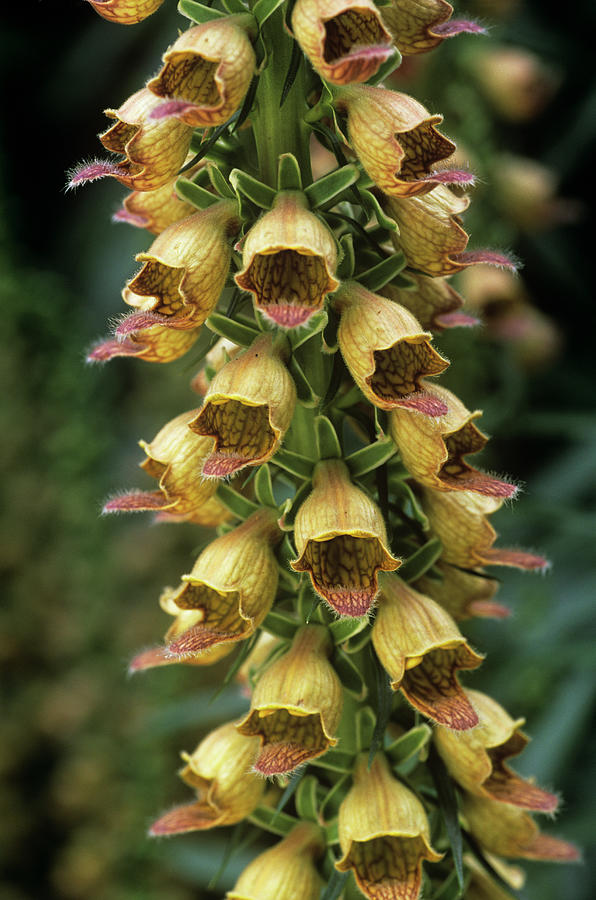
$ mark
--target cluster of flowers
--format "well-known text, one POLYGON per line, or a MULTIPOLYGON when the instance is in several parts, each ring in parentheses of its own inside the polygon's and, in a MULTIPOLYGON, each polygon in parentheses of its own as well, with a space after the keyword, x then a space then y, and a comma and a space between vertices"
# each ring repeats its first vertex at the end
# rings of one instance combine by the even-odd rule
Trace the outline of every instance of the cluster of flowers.
MULTIPOLYGON (((179 9, 196 22, 167 49, 160 72, 118 109, 106 111, 114 123, 99 140, 121 158, 84 164, 72 175, 72 185, 112 175, 131 190, 115 218, 157 234, 122 296, 132 310, 90 354, 91 361, 129 355, 160 364, 177 359, 207 334, 207 362, 193 382, 202 404, 167 423, 150 443, 142 442, 145 472, 159 482, 156 490, 122 493, 107 502, 106 512, 153 511, 160 521, 216 526, 220 530, 176 588, 166 588, 159 603, 173 619, 163 643, 134 657, 132 671, 173 664, 210 665, 242 645, 232 667, 252 698, 245 718, 216 728, 185 760, 180 776, 196 793, 196 800, 168 811, 151 826, 154 836, 200 830, 249 820, 284 838, 250 864, 227 897, 245 900, 317 899, 334 871, 338 893, 353 890, 338 873, 353 872, 360 892, 370 898, 417 900, 425 877, 433 890, 460 869, 455 858, 432 847, 447 848, 441 784, 458 785, 461 825, 475 854, 464 858, 469 897, 503 897, 494 870, 515 878, 496 856, 569 861, 578 855, 573 845, 541 833, 528 811, 553 813, 559 799, 511 771, 506 762, 528 743, 521 727, 493 698, 461 686, 458 671, 477 668, 484 658, 470 647, 455 620, 507 614, 484 567, 502 565, 540 571, 546 560, 530 553, 497 547, 489 517, 516 493, 516 485, 476 469, 466 460, 488 441, 475 423, 480 414, 434 380, 449 364, 432 346, 432 331, 475 323, 447 277, 478 262, 512 266, 506 256, 467 248, 468 238, 459 218, 470 202, 462 190, 474 177, 447 164, 456 147, 435 127, 442 121, 410 97, 379 85, 400 54, 424 53, 455 33, 480 31, 476 23, 451 20, 452 8, 445 0, 393 0, 379 8, 370 0, 296 0, 294 6, 261 0, 250 10, 235 1, 232 15, 183 0, 179 9), (305 147, 280 145, 277 135, 260 131, 258 123, 292 115, 298 109, 307 144, 312 131, 337 155, 338 165, 314 181, 295 161, 305 147), (269 74, 285 52, 290 64, 272 111, 269 74), (259 166, 268 152, 263 140, 281 148, 277 184, 259 166), (233 482, 227 481, 248 466, 256 477, 233 482), (294 104, 278 110, 281 90, 294 104)), ((107 20, 132 25, 155 11, 164 0, 89 0, 107 20)))

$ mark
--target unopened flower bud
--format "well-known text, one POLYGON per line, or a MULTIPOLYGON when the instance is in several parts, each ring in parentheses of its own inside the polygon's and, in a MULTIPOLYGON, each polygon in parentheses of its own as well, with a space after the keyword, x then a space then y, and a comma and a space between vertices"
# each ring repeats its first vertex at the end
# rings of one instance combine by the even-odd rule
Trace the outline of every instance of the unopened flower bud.
POLYGON ((483 34, 486 30, 476 22, 468 20, 450 20, 454 8, 445 0, 392 0, 382 11, 383 19, 393 36, 394 42, 403 55, 423 53, 433 49, 445 39, 461 33, 470 33, 483 34))
POLYGON ((377 571, 394 571, 402 562, 393 557, 388 547, 387 533, 381 512, 367 494, 351 482, 347 468, 342 461, 333 459, 319 462, 314 471, 312 492, 300 507, 296 516, 294 537, 299 557, 291 565, 295 571, 308 572, 314 588, 339 615, 362 616, 368 612, 378 592, 377 571))
POLYGON ((460 735, 439 725, 434 732, 434 740, 451 776, 467 791, 480 797, 487 797, 525 809, 548 813, 554 812, 558 804, 558 798, 517 775, 504 763, 507 759, 522 752, 530 740, 520 731, 525 719, 513 720, 497 702, 487 695, 477 691, 467 690, 466 694, 478 714, 479 725, 474 729, 460 735))
POLYGON ((267 461, 277 450, 292 420, 296 398, 296 389, 292 378, 280 358, 280 346, 269 334, 258 338, 249 349, 224 365, 211 382, 202 407, 190 426, 195 433, 215 438, 215 446, 203 464, 202 471, 204 476, 222 477, 231 475, 247 465, 259 465, 267 461))
POLYGON ((325 843, 321 830, 315 825, 310 823, 302 823, 297 826, 278 844, 256 857, 241 874, 234 888, 226 894, 227 900, 299 900, 319 900, 324 883, 315 866, 315 860, 323 854, 325 843))
POLYGON ((143 20, 155 12, 162 4, 164 0, 88 0, 93 7, 102 17, 111 22, 127 25, 135 24, 143 20))
POLYGON ((401 690, 408 701, 418 710, 438 723, 459 731, 471 728, 478 724, 478 716, 458 682, 457 673, 458 669, 475 669, 481 664, 483 657, 473 651, 448 613, 432 600, 419 593, 395 576, 384 576, 381 582, 381 595, 372 633, 373 644, 380 661, 388 673, 394 690, 401 690))
POLYGON ((174 117, 190 126, 206 128, 220 125, 227 121, 240 106, 247 92, 256 67, 256 58, 247 31, 255 26, 253 17, 247 13, 213 19, 184 31, 163 56, 164 65, 158 75, 148 83, 147 87, 155 95, 166 100, 158 105, 152 117, 159 119, 174 117))
POLYGON ((269 667, 260 678, 253 693, 250 712, 237 727, 241 734, 258 735, 261 739, 261 749, 254 765, 255 770, 265 775, 283 774, 291 771, 301 764, 320 756, 337 743, 335 735, 341 715, 343 697, 341 682, 327 658, 332 648, 328 630, 321 626, 307 625, 298 630, 289 651, 269 667))
MULTIPOLYGON (((406 289, 390 284, 381 289, 380 294, 408 309, 416 318, 424 329, 438 331, 458 326, 469 327, 479 324, 479 319, 461 311, 464 300, 445 278, 427 276, 408 271, 407 277, 414 282, 414 287, 406 289)), ((486 267, 479 266, 467 269, 466 273, 475 271, 486 267)), ((506 270, 489 269, 500 274, 506 270)), ((506 272, 513 277, 512 273, 506 272)))
POLYGON ((180 772, 180 777, 190 787, 196 790, 197 798, 195 802, 178 806, 161 816, 150 828, 150 835, 155 836, 177 834, 237 823, 252 813, 259 803, 264 792, 265 782, 250 771, 258 749, 258 740, 238 734, 234 723, 226 723, 210 733, 198 746, 192 754, 183 753, 182 757, 186 764, 180 772))
POLYGON ((371 0, 297 0, 292 11, 292 29, 299 44, 313 66, 323 78, 333 83, 342 85, 366 81, 377 72, 380 66, 393 52, 391 35, 385 26, 379 10, 371 0))
POLYGON ((551 68, 547 67, 537 55, 524 48, 509 46, 494 46, 472 57, 471 68, 483 92, 499 115, 509 121, 520 122, 533 118, 541 112, 551 99, 559 83, 559 75, 551 68))
POLYGON ((414 793, 393 777, 383 755, 377 752, 369 768, 367 754, 358 758, 354 774, 354 784, 340 806, 338 827, 342 858, 335 864, 338 870, 344 872, 352 870, 359 888, 371 900, 417 900, 420 893, 423 861, 437 862, 443 857, 431 847, 429 823, 423 806, 414 793))
POLYGON ((421 379, 426 376, 438 375, 450 364, 431 347, 432 335, 424 331, 412 314, 402 306, 369 291, 355 282, 344 282, 335 296, 334 305, 341 313, 338 335, 340 349, 355 382, 370 402, 383 409, 389 410, 400 407, 433 416, 442 415, 447 411, 445 405, 422 390, 421 379))
POLYGON ((289 328, 304 324, 313 313, 322 308, 326 295, 336 289, 339 283, 334 274, 337 266, 337 249, 334 236, 324 223, 313 213, 306 209, 302 194, 284 192, 277 195, 274 208, 262 216, 247 234, 243 246, 243 269, 234 277, 237 284, 254 295, 256 308, 278 325, 289 328))

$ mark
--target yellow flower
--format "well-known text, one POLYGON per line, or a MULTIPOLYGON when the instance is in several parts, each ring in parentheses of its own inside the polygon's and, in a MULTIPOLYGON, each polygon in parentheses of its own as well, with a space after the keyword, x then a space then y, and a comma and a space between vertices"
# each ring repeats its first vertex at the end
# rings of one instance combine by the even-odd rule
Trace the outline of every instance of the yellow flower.
POLYGON ((392 239, 397 248, 403 250, 409 266, 433 277, 453 274, 470 265, 485 263, 515 269, 515 265, 507 256, 488 250, 466 251, 469 237, 462 226, 459 216, 466 210, 470 202, 468 197, 455 195, 447 186, 438 184, 432 192, 423 196, 404 199, 389 197, 386 202, 387 212, 399 225, 399 236, 392 239))
POLYGON ((554 812, 558 804, 558 798, 517 775, 504 763, 508 758, 520 754, 530 741, 520 730, 524 723, 524 719, 513 720, 497 702, 487 695, 477 691, 467 690, 467 695, 479 717, 479 727, 459 735, 439 725, 434 732, 434 740, 451 776, 467 791, 480 797, 486 797, 525 809, 548 813, 554 812))
POLYGON ((104 506, 104 512, 137 511, 158 511, 162 519, 184 520, 204 525, 216 525, 226 520, 230 516, 214 495, 217 488, 216 483, 202 480, 198 475, 202 463, 212 449, 212 439, 197 436, 189 428, 189 424, 195 417, 197 409, 179 415, 164 426, 150 443, 139 441, 146 454, 146 459, 140 465, 151 476, 159 480, 159 490, 152 492, 136 491, 114 497, 104 506))
POLYGON ((178 330, 166 325, 156 325, 151 313, 144 315, 131 313, 118 327, 118 336, 106 338, 93 346, 87 356, 87 362, 102 363, 118 357, 132 357, 155 363, 169 363, 183 356, 199 338, 200 326, 191 330, 178 330))
POLYGON ((438 862, 443 855, 435 852, 430 843, 430 829, 424 808, 415 795, 392 776, 384 756, 377 753, 369 770, 368 754, 359 756, 354 773, 354 784, 341 804, 339 814, 339 839, 343 857, 335 865, 342 873, 352 869, 358 886, 365 896, 375 900, 417 900, 420 893, 423 861, 438 862))
POLYGON ((177 834, 237 823, 252 813, 259 804, 265 789, 265 781, 249 771, 259 747, 258 739, 246 737, 238 733, 234 723, 226 723, 210 733, 197 747, 192 754, 182 753, 182 757, 186 764, 179 773, 182 780, 197 792, 197 801, 178 806, 166 813, 153 823, 149 833, 154 836, 177 834))
POLYGON ((354 380, 365 396, 376 406, 388 410, 400 407, 417 411, 432 416, 443 415, 446 411, 445 404, 421 390, 421 379, 425 376, 441 374, 449 363, 431 347, 432 335, 422 329, 419 323, 407 309, 381 296, 374 294, 355 282, 345 282, 335 295, 334 304, 341 314, 338 335, 340 349, 354 380))
POLYGON ((427 52, 439 44, 445 39, 461 33, 485 33, 485 29, 474 21, 466 20, 450 20, 454 8, 445 0, 391 0, 388 6, 383 6, 383 18, 394 39, 395 44, 403 55, 409 55, 427 52))
POLYGON ((226 894, 227 900, 299 900, 319 900, 324 883, 315 866, 315 859, 323 854, 325 844, 321 831, 315 824, 302 823, 294 828, 287 837, 273 847, 256 857, 241 874, 234 888, 226 894))
POLYGON ((138 23, 152 14, 161 6, 164 0, 88 0, 96 11, 104 18, 108 20, 119 24, 130 25, 138 23))
POLYGON ((447 612, 430 598, 424 596, 394 576, 384 576, 381 582, 381 594, 372 632, 373 645, 381 663, 388 673, 394 690, 401 690, 406 699, 418 710, 438 723, 459 731, 471 728, 478 724, 478 716, 458 682, 456 670, 477 668, 484 658, 473 651, 447 612))
POLYGON ((176 589, 166 589, 161 601, 163 609, 177 618, 166 635, 166 655, 182 661, 220 643, 241 641, 253 634, 270 610, 277 590, 278 572, 273 548, 281 540, 282 534, 277 525, 275 510, 263 509, 254 513, 242 524, 212 541, 197 558, 190 574, 182 576, 181 585, 176 589))
POLYGON ((108 176, 114 177, 131 190, 151 191, 161 187, 171 181, 183 164, 188 154, 192 132, 191 127, 177 120, 155 120, 151 113, 159 106, 160 100, 145 87, 132 95, 117 110, 107 109, 104 113, 116 123, 100 136, 100 140, 105 149, 124 157, 120 162, 98 160, 78 167, 72 172, 69 184, 70 188, 108 176))
POLYGON ((443 544, 443 561, 466 569, 492 565, 505 565, 529 570, 546 568, 548 564, 544 558, 527 552, 510 549, 492 548, 498 534, 488 520, 488 516, 498 510, 504 501, 500 498, 484 496, 470 492, 458 492, 444 493, 423 488, 422 495, 422 505, 429 519, 431 528, 443 544))
POLYGON ((240 106, 246 94, 256 68, 255 54, 247 32, 256 26, 251 14, 241 14, 214 19, 184 31, 163 56, 164 65, 158 75, 147 84, 148 89, 160 98, 166 98, 154 111, 153 118, 158 119, 173 116, 190 126, 205 128, 220 125, 227 121, 240 106))
POLYGON ((265 775, 283 774, 291 771, 301 764, 320 756, 338 742, 334 735, 340 721, 343 699, 341 682, 327 658, 332 649, 328 630, 321 626, 308 625, 299 629, 288 652, 269 667, 260 678, 254 690, 249 714, 237 726, 240 734, 260 736, 261 750, 254 764, 255 770, 265 775))
POLYGON ((514 497, 517 491, 516 486, 474 469, 466 462, 465 457, 483 449, 489 440, 473 423, 481 415, 481 411, 470 412, 455 394, 443 387, 436 385, 428 388, 428 392, 444 403, 448 413, 434 419, 397 408, 390 413, 389 431, 399 450, 403 464, 418 482, 437 491, 473 491, 483 495, 508 499, 514 497))
MULTIPOLYGON (((181 664, 192 666, 207 666, 212 665, 229 655, 235 648, 234 643, 220 643, 207 648, 190 658, 180 659, 167 653, 167 646, 161 645, 150 647, 136 654, 129 664, 128 671, 130 675, 153 668, 181 664)), ((160 605, 163 611, 177 617, 180 611, 170 600, 170 591, 168 588, 160 598, 160 605)))
POLYGON ((392 53, 391 35, 384 26, 381 15, 372 0, 297 0, 292 13, 292 28, 297 41, 313 66, 324 79, 336 84, 346 84, 366 81, 376 73, 381 65, 392 53))
MULTIPOLYGON (((113 222, 123 222, 140 228, 144 228, 156 235, 162 232, 171 225, 182 220, 196 212, 196 208, 188 202, 179 198, 175 191, 175 183, 178 178, 174 177, 163 186, 152 191, 133 191, 124 198, 122 205, 112 216, 113 222)), ((185 173, 186 178, 191 178, 203 164, 202 160, 197 166, 185 173)))
MULTIPOLYGON (((415 283, 413 288, 404 289, 390 284, 381 289, 381 294, 389 299, 402 305, 414 315, 424 329, 439 331, 453 327, 478 325, 478 319, 461 311, 464 301, 445 278, 427 276, 408 271, 407 276, 415 283)), ((504 270, 489 269, 501 275, 504 270)), ((465 271, 471 273, 476 269, 469 269, 465 271)), ((468 294, 464 291, 467 300, 469 300, 468 294)))
POLYGON ((578 861, 580 857, 578 849, 572 844, 560 839, 542 833, 530 815, 519 808, 488 798, 465 794, 462 806, 462 814, 468 823, 469 829, 485 850, 500 856, 568 863, 578 861))
POLYGON ((417 590, 439 603, 454 619, 459 620, 472 617, 507 618, 511 610, 493 600, 498 588, 498 582, 481 572, 477 574, 465 571, 439 560, 435 565, 443 577, 440 581, 423 576, 416 584, 417 590))
POLYGON ((279 357, 281 352, 280 347, 268 334, 256 340, 250 348, 223 366, 211 383, 202 407, 190 426, 195 433, 215 438, 215 446, 203 464, 201 473, 205 476, 222 477, 231 475, 247 465, 261 465, 276 452, 292 420, 296 398, 296 390, 293 380, 279 357))
POLYGON ((296 572, 308 572, 314 588, 339 615, 362 616, 368 612, 378 592, 377 572, 396 570, 401 562, 393 557, 389 550, 385 525, 380 510, 368 495, 351 483, 347 468, 341 460, 326 460, 318 463, 313 474, 313 491, 300 507, 296 516, 294 537, 299 557, 291 565, 296 572))
POLYGON ((256 307, 278 325, 289 328, 304 324, 312 314, 322 307, 326 296, 340 285, 334 275, 337 264, 337 250, 335 240, 330 230, 316 215, 305 208, 305 201, 302 195, 290 192, 282 192, 277 195, 273 209, 262 216, 247 234, 243 246, 243 269, 234 277, 237 284, 254 295, 256 307))
POLYGON ((358 85, 340 89, 336 96, 336 106, 346 110, 349 141, 366 171, 378 187, 390 196, 409 197, 428 193, 439 183, 471 184, 475 180, 469 171, 446 169, 433 171, 434 165, 452 155, 456 148, 454 144, 438 132, 435 126, 442 121, 442 116, 429 114, 423 106, 408 95, 377 87, 358 85))

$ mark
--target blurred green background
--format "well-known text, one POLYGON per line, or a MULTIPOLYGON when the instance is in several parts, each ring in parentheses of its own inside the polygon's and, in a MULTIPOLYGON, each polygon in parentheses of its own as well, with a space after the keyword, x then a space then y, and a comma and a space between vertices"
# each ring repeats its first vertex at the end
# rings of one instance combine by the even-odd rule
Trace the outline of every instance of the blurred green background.
MULTIPOLYGON (((242 711, 246 702, 235 688, 209 703, 224 666, 205 672, 177 666, 126 680, 126 662, 136 650, 154 642, 166 627, 156 602, 161 587, 189 569, 202 536, 192 526, 150 526, 141 518, 101 519, 101 501, 114 489, 142 484, 137 439, 150 439, 166 420, 197 403, 187 384, 194 371, 192 358, 164 367, 119 360, 102 369, 85 367, 84 351, 122 309, 118 291, 135 269, 133 255, 150 243, 145 233, 108 221, 125 191, 116 183, 93 185, 76 195, 64 193, 65 169, 100 150, 95 135, 104 128, 103 107, 116 107, 152 73, 178 22, 172 1, 136 29, 108 25, 80 0, 46 3, 4 9, 1 42, 3 73, 0 174, 0 281, 2 301, 2 575, 6 585, 0 642, 3 706, 0 748, 0 898, 5 899, 184 900, 219 897, 251 854, 236 860, 213 891, 205 888, 225 848, 226 831, 159 843, 146 840, 146 825, 166 806, 189 797, 175 776, 179 749, 191 750, 205 731, 242 711)), ((514 610, 510 620, 465 622, 464 629, 489 656, 473 683, 494 695, 515 715, 526 715, 533 740, 518 767, 563 792, 564 802, 556 831, 590 851, 594 843, 595 728, 594 547, 596 532, 596 419, 593 401, 596 374, 592 280, 592 210, 586 201, 596 120, 596 85, 590 60, 596 15, 592 0, 577 0, 571 10, 547 17, 539 0, 478 0, 464 9, 493 23, 490 44, 522 47, 538 55, 557 86, 550 101, 529 118, 512 121, 482 99, 474 56, 486 39, 460 38, 405 69, 393 84, 445 114, 445 132, 461 139, 482 179, 468 220, 473 244, 513 248, 525 263, 522 331, 503 312, 520 311, 496 296, 486 300, 486 328, 440 336, 436 344, 454 361, 448 383, 485 410, 484 427, 495 435, 484 466, 509 473, 526 485, 520 500, 495 518, 502 542, 543 551, 555 564, 545 578, 498 570, 503 582, 500 598, 514 610), (561 214, 574 222, 520 222, 503 201, 502 153, 533 157, 558 172, 559 196, 574 201, 561 214)), ((571 868, 529 864, 525 900, 592 900, 596 887, 588 864, 571 868)))

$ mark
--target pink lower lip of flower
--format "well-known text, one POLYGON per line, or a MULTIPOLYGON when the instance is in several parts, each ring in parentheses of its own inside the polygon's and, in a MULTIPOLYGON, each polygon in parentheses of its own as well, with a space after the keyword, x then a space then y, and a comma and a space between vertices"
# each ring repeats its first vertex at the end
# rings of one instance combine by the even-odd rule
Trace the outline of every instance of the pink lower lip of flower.
POLYGON ((530 571, 547 571, 550 566, 549 562, 546 558, 533 554, 522 551, 518 551, 510 549, 501 549, 497 548, 483 551, 483 555, 487 565, 506 565, 515 567, 530 571))
POLYGON ((216 644, 227 641, 241 640, 244 635, 212 631, 199 625, 189 629, 166 646, 165 651, 166 655, 170 658, 180 658, 183 660, 185 656, 191 656, 216 644))
POLYGON ((208 456, 203 465, 201 474, 206 477, 215 477, 220 478, 230 476, 238 471, 251 462, 251 460, 239 455, 220 452, 214 452, 208 456))
POLYGON ((446 169, 433 172, 421 178, 420 181, 424 181, 436 183, 449 184, 456 184, 470 186, 475 184, 475 177, 473 173, 467 170, 456 170, 446 169))
POLYGON ((440 36, 444 38, 452 37, 462 33, 486 34, 488 30, 478 23, 472 20, 452 20, 432 27, 432 33, 440 36))
POLYGON ((291 304, 285 305, 273 305, 265 307, 261 305, 258 307, 262 313, 280 327, 287 328, 294 328, 305 324, 318 309, 304 307, 291 304))
POLYGON ((106 362, 116 357, 127 357, 140 355, 146 349, 144 344, 131 341, 120 340, 113 338, 98 343, 90 352, 87 356, 87 362, 106 362))
POLYGON ((473 601, 468 608, 470 615, 483 618, 489 618, 503 619, 511 617, 511 609, 503 605, 496 602, 479 600, 481 601, 473 601))
POLYGON ((290 743, 278 742, 265 745, 254 763, 253 769, 263 775, 268 776, 290 772, 313 757, 312 751, 298 745, 290 743))
POLYGON ((512 499, 516 494, 518 490, 516 485, 490 476, 472 469, 469 469, 467 473, 453 477, 443 474, 439 476, 443 483, 459 490, 471 490, 486 496, 508 499, 512 499))
POLYGON ((473 327, 480 324, 480 320, 477 318, 462 312, 455 311, 449 313, 441 314, 436 317, 436 325, 444 328, 463 327, 473 327))
POLYGON ((105 177, 112 176, 118 177, 122 172, 118 165, 107 160, 94 160, 94 161, 77 167, 71 172, 67 186, 70 189, 74 188, 81 184, 90 183, 105 177))
POLYGON ((166 501, 162 492, 151 492, 133 491, 113 498, 104 505, 103 510, 104 514, 110 513, 148 511, 157 511, 165 509, 172 506, 171 501, 166 501))
POLYGON ((438 417, 446 414, 448 411, 446 404, 437 398, 425 392, 421 392, 408 395, 397 401, 395 405, 401 408, 410 409, 431 417, 438 417))
POLYGON ((450 254, 451 260, 462 265, 468 266, 478 264, 486 264, 508 269, 515 272, 518 268, 517 262, 508 255, 488 250, 479 250, 477 251, 464 251, 460 253, 450 254))
POLYGON ((137 227, 144 228, 149 223, 149 219, 145 216, 129 212, 126 208, 122 207, 115 212, 112 217, 112 221, 116 223, 121 222, 133 225, 137 227))
POLYGON ((185 114, 185 113, 194 109, 203 109, 200 105, 184 100, 169 100, 158 106, 150 113, 149 119, 163 119, 185 114))
POLYGON ((148 834, 154 837, 207 829, 212 828, 216 822, 217 816, 214 810, 209 816, 204 804, 196 803, 179 805, 163 815, 151 825, 148 834))
POLYGON ((368 589, 343 587, 325 589, 324 595, 329 605, 338 613, 343 616, 358 617, 362 617, 368 613, 378 592, 378 588, 372 586, 368 589))

